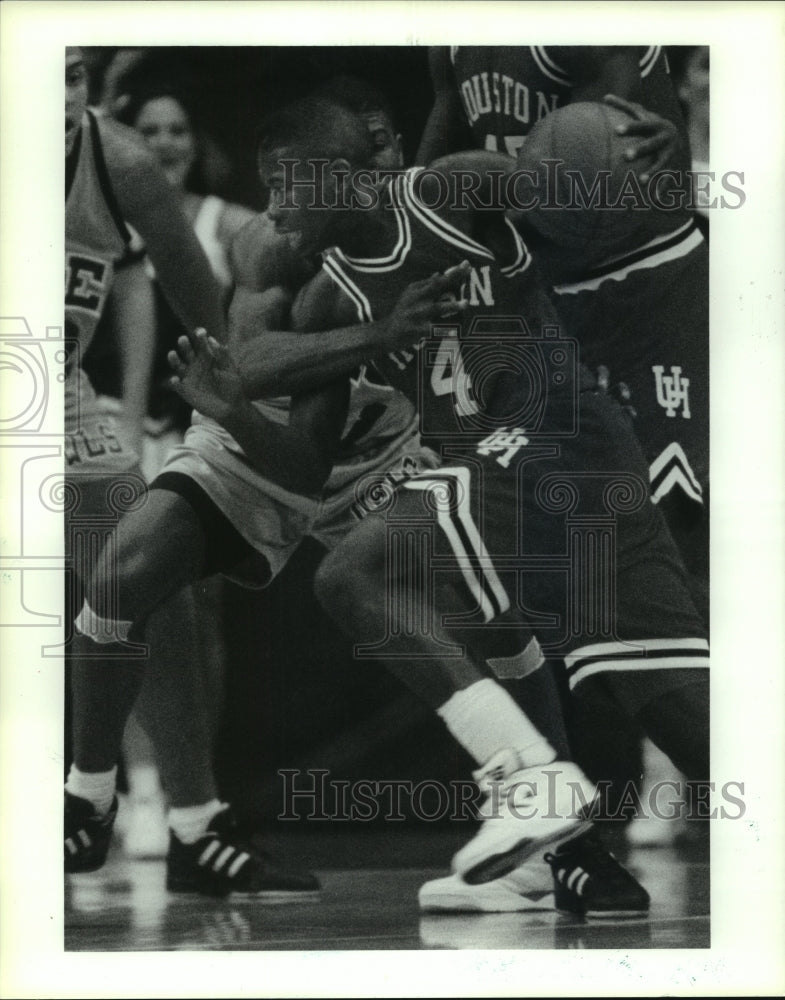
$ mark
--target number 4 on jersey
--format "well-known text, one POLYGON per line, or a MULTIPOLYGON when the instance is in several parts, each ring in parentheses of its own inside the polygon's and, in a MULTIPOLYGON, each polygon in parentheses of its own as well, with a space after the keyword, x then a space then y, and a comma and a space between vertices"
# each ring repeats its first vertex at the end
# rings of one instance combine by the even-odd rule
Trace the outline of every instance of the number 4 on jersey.
POLYGON ((431 374, 431 388, 436 396, 451 394, 455 396, 455 408, 458 415, 469 416, 480 412, 474 397, 470 377, 466 371, 461 353, 457 327, 446 327, 435 358, 431 374))

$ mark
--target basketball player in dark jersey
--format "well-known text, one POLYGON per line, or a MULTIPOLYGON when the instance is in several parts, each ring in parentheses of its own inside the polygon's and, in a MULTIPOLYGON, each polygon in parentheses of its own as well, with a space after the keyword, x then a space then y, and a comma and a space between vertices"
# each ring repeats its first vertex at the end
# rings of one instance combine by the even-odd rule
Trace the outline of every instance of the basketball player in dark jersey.
MULTIPOLYGON (((670 232, 653 231, 651 241, 632 248, 627 245, 608 245, 605 261, 566 260, 564 247, 546 240, 537 256, 548 265, 547 277, 554 290, 556 305, 571 335, 579 340, 582 360, 594 370, 601 365, 631 389, 637 416, 635 427, 648 461, 653 499, 660 504, 688 569, 693 597, 708 622, 709 517, 708 336, 708 249, 690 210, 673 211, 670 232)), ((525 138, 539 120, 570 103, 604 99, 632 114, 625 133, 631 138, 627 158, 644 180, 666 167, 686 176, 692 165, 687 129, 663 47, 561 46, 434 47, 429 54, 435 100, 418 153, 418 163, 428 163, 436 156, 472 146, 517 156, 523 169, 538 169, 526 149, 525 138)), ((519 225, 534 224, 534 219, 521 212, 519 225)), ((565 161, 565 170, 581 165, 565 161)))
POLYGON ((623 133, 630 137, 629 158, 633 166, 654 156, 645 171, 652 174, 666 166, 686 170, 690 167, 686 127, 669 74, 666 52, 660 46, 640 47, 602 46, 451 46, 430 49, 429 60, 435 99, 418 151, 417 162, 426 165, 441 155, 473 147, 515 155, 535 123, 556 109, 577 101, 600 101, 610 94, 618 106, 630 108, 637 103, 634 118, 623 133))
MULTIPOLYGON (((506 418, 523 414, 517 378, 498 377, 491 402, 472 393, 472 371, 503 332, 495 325, 461 344, 458 325, 446 322, 435 342, 392 355, 385 364, 386 374, 420 403, 426 438, 449 448, 449 458, 459 457, 455 468, 405 484, 401 497, 428 496, 448 551, 456 553, 466 597, 454 612, 476 615, 472 625, 495 619, 513 594, 540 625, 545 621, 537 609, 564 607, 558 584, 539 579, 523 594, 503 582, 494 564, 495 554, 534 553, 549 536, 552 560, 564 547, 564 521, 533 500, 533 484, 549 468, 556 473, 587 475, 585 501, 600 508, 596 487, 587 482, 602 468, 630 477, 643 492, 635 510, 619 519, 620 577, 617 630, 611 643, 593 643, 575 634, 569 642, 573 685, 602 677, 603 686, 695 777, 706 775, 706 726, 688 747, 683 739, 683 710, 705 720, 704 687, 707 647, 702 627, 686 592, 677 555, 654 507, 648 501, 639 452, 615 406, 592 392, 591 377, 583 371, 574 379, 552 371, 562 389, 548 397, 556 402, 548 414, 550 434, 565 439, 525 451, 530 442, 523 427, 503 426, 506 418), (476 414, 496 420, 491 433, 481 419, 482 437, 465 432, 476 414), (576 396, 582 405, 578 444, 569 436, 576 396), (516 502, 526 507, 521 540, 515 536, 516 502), (486 505, 480 533, 476 519, 479 500, 486 505), (679 703, 683 687, 692 693, 685 707, 679 703)), ((383 315, 392 295, 412 279, 469 258, 473 266, 467 285, 469 301, 486 310, 498 301, 512 307, 525 298, 538 322, 556 322, 524 248, 509 227, 498 232, 509 258, 501 268, 494 253, 461 228, 474 225, 461 219, 446 222, 427 210, 405 181, 394 183, 384 211, 326 213, 308 209, 296 190, 286 191, 289 207, 282 202, 283 174, 277 162, 285 153, 300 161, 319 156, 337 139, 325 136, 314 122, 324 116, 341 133, 328 109, 306 107, 282 118, 267 136, 266 179, 274 192, 269 214, 307 246, 343 241, 346 250, 330 255, 325 271, 295 304, 307 329, 349 323, 351 315, 375 319, 374 296, 379 296, 383 315), (381 244, 387 252, 375 258, 370 253, 381 244), (425 246, 409 239, 416 229, 425 246)), ((325 603, 358 638, 374 638, 385 611, 384 525, 370 519, 326 562, 320 576, 325 603), (342 560, 348 558, 354 575, 347 579, 342 560)), ((431 661, 421 660, 417 685, 422 693, 430 667, 433 699, 438 688, 431 661)), ((334 157, 343 169, 359 149, 356 136, 347 138, 347 155, 334 157)), ((458 856, 457 866, 477 878, 470 852, 458 856)), ((483 879, 499 867, 479 864, 483 879)), ((397 500, 402 512, 408 500, 397 500)))
MULTIPOLYGON (((74 500, 67 514, 67 537, 77 559, 82 545, 121 509, 144 502, 145 486, 136 458, 108 416, 97 405, 96 394, 79 362, 90 344, 111 287, 116 263, 123 257, 129 238, 126 221, 142 235, 168 300, 186 327, 207 326, 220 338, 225 334, 220 292, 190 225, 177 207, 166 179, 146 148, 132 131, 93 114, 87 107, 87 79, 80 49, 66 50, 65 136, 66 140, 65 284, 65 326, 70 345, 65 384, 65 428, 66 480, 74 500)), ((124 725, 141 686, 146 656, 143 645, 128 646, 113 627, 102 631, 99 626, 69 639, 67 648, 72 658, 73 720, 73 763, 65 787, 65 870, 70 872, 95 870, 104 863, 116 812, 115 777, 124 725)), ((268 863, 262 873, 266 888, 290 892, 312 892, 319 886, 311 875, 279 870, 268 863)), ((248 854, 227 843, 231 865, 237 874, 255 868, 248 854)), ((84 554, 73 590, 85 589, 97 554, 84 554)), ((323 461, 324 447, 318 446, 306 477, 323 461)), ((78 608, 82 598, 73 593, 68 602, 78 608)), ((115 584, 111 565, 108 569, 108 588, 115 584)), ((245 443, 253 454, 254 440, 245 443)), ((164 607, 161 617, 172 614, 164 607)))

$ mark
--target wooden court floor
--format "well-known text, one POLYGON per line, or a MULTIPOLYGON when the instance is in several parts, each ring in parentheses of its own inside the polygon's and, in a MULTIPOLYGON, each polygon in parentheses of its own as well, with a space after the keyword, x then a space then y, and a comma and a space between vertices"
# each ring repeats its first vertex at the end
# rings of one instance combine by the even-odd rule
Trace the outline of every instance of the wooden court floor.
POLYGON ((447 874, 450 857, 460 842, 448 832, 349 830, 317 836, 273 835, 270 846, 289 863, 306 864, 318 873, 323 886, 320 902, 261 905, 258 900, 215 900, 201 896, 167 894, 164 861, 130 861, 115 849, 101 872, 67 877, 65 899, 65 949, 72 951, 246 951, 440 949, 641 949, 710 947, 708 850, 694 846, 626 850, 623 842, 611 846, 649 890, 653 901, 648 918, 587 920, 546 910, 504 914, 421 914, 418 909, 417 890, 424 881, 447 874))

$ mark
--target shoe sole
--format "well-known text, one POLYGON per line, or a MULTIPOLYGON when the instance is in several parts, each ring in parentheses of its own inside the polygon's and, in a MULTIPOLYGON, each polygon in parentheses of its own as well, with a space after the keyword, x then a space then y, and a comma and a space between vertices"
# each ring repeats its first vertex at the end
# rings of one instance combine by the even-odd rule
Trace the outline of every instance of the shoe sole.
POLYGON ((65 867, 64 870, 65 874, 70 875, 86 874, 95 872, 103 868, 106 862, 105 858, 97 862, 86 866, 72 867, 65 867))
POLYGON ((649 908, 629 909, 605 910, 585 910, 578 908, 569 908, 561 906, 556 906, 555 909, 560 913, 576 916, 581 916, 586 918, 603 919, 644 918, 649 916, 649 908))
POLYGON ((552 893, 546 893, 540 900, 531 900, 522 896, 515 899, 499 900, 495 903, 489 901, 483 904, 468 897, 458 898, 448 895, 441 896, 435 895, 419 902, 419 908, 421 912, 464 913, 494 913, 536 911, 553 911, 555 907, 552 893))
POLYGON ((293 891, 275 890, 244 891, 231 889, 226 892, 216 892, 190 884, 176 883, 167 883, 167 891, 174 894, 191 895, 200 895, 223 899, 253 899, 265 904, 274 905, 290 903, 307 903, 320 902, 321 894, 319 890, 297 892, 293 891))
POLYGON ((591 829, 593 823, 588 820, 578 820, 568 828, 555 831, 551 837, 534 840, 523 839, 506 851, 492 856, 476 863, 470 868, 460 874, 464 881, 471 885, 483 884, 510 874, 513 870, 543 849, 557 846, 591 829))

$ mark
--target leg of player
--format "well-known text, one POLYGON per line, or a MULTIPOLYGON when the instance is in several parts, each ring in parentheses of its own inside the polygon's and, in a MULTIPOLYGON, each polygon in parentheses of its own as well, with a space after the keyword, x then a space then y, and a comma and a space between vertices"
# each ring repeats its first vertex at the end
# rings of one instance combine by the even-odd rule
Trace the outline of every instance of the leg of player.
MULTIPOLYGON (((590 827, 584 811, 593 799, 594 789, 575 764, 556 760, 556 752, 504 689, 469 657, 445 653, 451 644, 447 632, 422 596, 431 588, 416 565, 401 567, 392 581, 387 566, 387 530, 384 518, 368 517, 322 564, 316 578, 316 593, 326 610, 359 643, 372 643, 384 637, 386 623, 394 626, 387 633, 384 655, 386 665, 436 710, 452 734, 479 765, 474 777, 487 796, 481 811, 484 821, 479 833, 455 856, 454 867, 467 883, 486 883, 507 874, 549 842, 558 843, 590 827), (403 598, 415 627, 399 631, 388 619, 391 606, 398 606, 399 598, 403 598), (420 590, 412 574, 423 583, 420 590)), ((440 586, 437 601, 444 607, 447 590, 440 586)), ((465 604, 457 599, 448 610, 465 611, 465 604)))
MULTIPOLYGON (((506 742, 514 747, 521 731, 506 736, 498 727, 502 704, 515 705, 505 690, 474 664, 489 663, 497 676, 523 678, 514 682, 516 697, 542 700, 533 706, 546 726, 537 727, 559 742, 559 760, 568 754, 559 701, 554 690, 553 678, 535 669, 541 658, 537 649, 533 658, 527 630, 511 628, 516 613, 508 610, 481 628, 448 628, 444 636, 472 647, 476 657, 438 660, 443 646, 423 660, 388 661, 387 665, 439 712, 456 738, 483 765, 506 742), (475 732, 492 742, 496 737, 499 746, 474 745, 475 732), (558 715, 559 726, 547 717, 548 710, 558 715)), ((344 627, 351 623, 353 637, 362 641, 378 639, 393 603, 388 589, 386 524, 383 518, 367 519, 323 564, 317 584, 323 602, 344 627)), ((549 867, 534 856, 490 883, 471 885, 456 875, 426 883, 420 890, 421 909, 497 912, 552 907, 555 879, 549 867)), ((599 842, 593 830, 569 843, 574 864, 568 874, 580 865, 583 882, 592 877, 592 911, 598 915, 646 913, 649 903, 648 894, 599 842)), ((468 596, 462 601, 451 584, 439 589, 435 604, 441 610, 460 615, 469 611, 468 596)), ((422 524, 421 489, 397 493, 396 516, 409 511, 422 524)), ((515 706, 514 714, 533 730, 528 718, 530 701, 525 700, 526 716, 515 706)), ((481 784, 487 766, 476 773, 481 784)), ((463 866, 467 857, 459 855, 456 863, 463 866)), ((393 652, 387 643, 384 652, 393 652)))
POLYGON ((151 670, 145 680, 136 708, 136 714, 153 742, 163 785, 169 801, 168 821, 170 830, 166 884, 169 891, 213 895, 252 896, 262 902, 308 902, 318 897, 319 883, 311 873, 278 866, 239 830, 231 806, 221 800, 214 772, 212 720, 206 710, 205 680, 170 639, 170 655, 165 669, 151 670))
MULTIPOLYGON (((148 663, 139 635, 128 635, 141 607, 149 613, 187 580, 186 573, 197 574, 205 547, 198 523, 183 501, 183 510, 162 509, 161 498, 152 491, 141 508, 126 515, 119 530, 119 551, 115 560, 108 548, 94 564, 90 580, 85 585, 86 600, 76 619, 72 671, 73 717, 73 763, 66 782, 65 871, 90 871, 104 864, 116 812, 115 779, 125 725, 141 688, 148 663), (148 589, 145 599, 115 608, 118 588, 124 593, 124 573, 129 570, 130 594, 141 595, 140 583, 131 578, 143 568, 145 559, 156 565, 142 575, 141 585, 148 589)), ((107 483, 94 481, 88 487, 96 492, 97 503, 102 506, 107 483)), ((166 625, 166 610, 158 612, 166 625)))
MULTIPOLYGON (((576 619, 570 640, 555 634, 550 641, 544 629, 537 629, 543 648, 554 642, 563 647, 569 688, 578 695, 594 688, 641 724, 644 731, 691 781, 705 781, 708 776, 709 730, 708 644, 705 625, 691 598, 686 575, 679 552, 648 489, 648 469, 641 450, 620 410, 609 400, 591 392, 581 394, 581 433, 561 446, 562 476, 579 476, 583 511, 612 513, 615 536, 614 559, 605 568, 606 587, 596 593, 607 609, 612 609, 611 628, 600 636, 590 620, 576 619), (608 485, 620 475, 615 491, 608 485)), ((557 504, 551 509, 534 501, 535 490, 522 490, 520 521, 525 552, 547 544, 555 554, 562 551, 564 523, 557 504)), ((557 883, 557 906, 582 912, 593 896, 593 884, 572 883, 569 874, 584 866, 567 850, 560 848, 549 858, 557 883)), ((568 594, 554 582, 535 574, 523 585, 529 606, 559 611, 560 620, 566 620, 568 594)), ((577 584, 600 568, 585 561, 570 566, 577 584)), ((533 463, 525 471, 534 484, 546 470, 533 463)))
MULTIPOLYGON (((141 716, 146 722, 161 768, 163 782, 172 802, 170 843, 167 858, 167 886, 170 890, 215 895, 250 895, 268 902, 310 900, 319 892, 319 882, 309 873, 281 868, 241 837, 232 810, 218 799, 210 750, 212 744, 211 721, 200 707, 204 705, 192 664, 176 653, 149 675, 145 686, 139 682, 127 705, 126 718, 142 686, 141 716)), ((89 599, 78 618, 78 627, 99 639, 115 633, 171 646, 172 593, 178 601, 183 587, 215 571, 234 568, 246 555, 248 546, 205 497, 194 499, 199 487, 187 491, 193 502, 171 489, 159 485, 153 485, 144 508, 128 514, 120 523, 117 568, 110 574, 100 565, 91 582, 89 599), (120 606, 113 620, 106 615, 112 604, 113 586, 120 606), (222 542, 217 545, 207 524, 213 525, 222 542)), ((120 736, 112 742, 105 734, 100 751, 109 759, 117 760, 120 736)), ((101 708, 100 700, 84 698, 84 727, 101 708)), ((265 558, 257 553, 258 562, 267 566, 265 558)))

